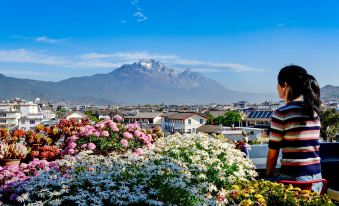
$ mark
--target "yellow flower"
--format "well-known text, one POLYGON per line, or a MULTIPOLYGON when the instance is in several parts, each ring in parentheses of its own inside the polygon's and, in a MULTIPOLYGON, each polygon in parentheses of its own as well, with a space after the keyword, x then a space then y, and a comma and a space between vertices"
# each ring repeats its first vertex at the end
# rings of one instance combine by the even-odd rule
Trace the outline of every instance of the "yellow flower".
POLYGON ((256 194, 253 196, 257 199, 264 198, 261 194, 256 194))
POLYGON ((240 190, 240 187, 237 185, 232 185, 232 189, 235 190, 240 190))
POLYGON ((250 199, 246 199, 248 200, 244 200, 240 202, 240 206, 250 206, 254 204, 250 199))

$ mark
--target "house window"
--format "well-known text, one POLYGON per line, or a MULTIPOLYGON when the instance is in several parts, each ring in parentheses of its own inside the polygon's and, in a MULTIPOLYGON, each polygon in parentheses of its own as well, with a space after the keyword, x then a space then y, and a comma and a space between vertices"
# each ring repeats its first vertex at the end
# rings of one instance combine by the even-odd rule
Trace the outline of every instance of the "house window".
POLYGON ((191 123, 191 119, 188 119, 188 123, 190 126, 191 123))
POLYGON ((30 120, 30 124, 35 124, 35 120, 30 120))
POLYGON ((23 120, 25 119, 21 120, 21 124, 25 124, 25 120, 23 120))
POLYGON ((188 129, 188 133, 191 133, 191 129, 188 129))
POLYGON ((200 119, 200 124, 204 124, 204 123, 203 119, 200 119))
POLYGON ((0 117, 6 117, 6 113, 0 113, 0 117))
POLYGON ((0 119, 0 123, 6 123, 6 120, 4 120, 0 119))

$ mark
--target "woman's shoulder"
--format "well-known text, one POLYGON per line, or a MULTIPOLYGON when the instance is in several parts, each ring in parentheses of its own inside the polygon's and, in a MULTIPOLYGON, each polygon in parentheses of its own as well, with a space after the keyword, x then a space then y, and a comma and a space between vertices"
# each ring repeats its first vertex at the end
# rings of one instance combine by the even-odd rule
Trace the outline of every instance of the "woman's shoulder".
POLYGON ((280 107, 274 111, 274 113, 283 114, 288 113, 292 111, 297 111, 301 109, 303 109, 304 105, 303 101, 293 101, 291 102, 290 102, 280 107))

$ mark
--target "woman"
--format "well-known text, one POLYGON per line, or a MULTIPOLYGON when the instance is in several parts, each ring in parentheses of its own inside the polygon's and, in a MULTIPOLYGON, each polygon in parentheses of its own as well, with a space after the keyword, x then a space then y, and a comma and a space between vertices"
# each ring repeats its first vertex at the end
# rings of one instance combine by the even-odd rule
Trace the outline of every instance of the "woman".
MULTIPOLYGON (((266 177, 272 177, 276 164, 280 149, 282 149, 282 154, 280 174, 279 179, 284 179, 302 181, 321 179, 321 169, 319 151, 320 119, 319 120, 320 106, 320 89, 316 79, 303 68, 295 65, 283 67, 279 72, 277 88, 279 97, 285 101, 286 105, 281 107, 274 112, 272 118, 269 146, 267 157, 266 177)), ((322 184, 318 183, 311 186, 314 191, 320 192, 322 184)))

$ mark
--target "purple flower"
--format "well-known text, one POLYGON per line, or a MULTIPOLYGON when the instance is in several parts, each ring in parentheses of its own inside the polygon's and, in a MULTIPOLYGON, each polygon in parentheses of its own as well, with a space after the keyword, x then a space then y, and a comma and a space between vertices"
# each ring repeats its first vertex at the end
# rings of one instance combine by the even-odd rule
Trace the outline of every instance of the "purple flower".
POLYGON ((18 196, 19 195, 14 194, 11 194, 10 197, 11 202, 12 201, 16 201, 16 200, 18 196))
POLYGON ((89 150, 94 150, 96 148, 95 144, 91 143, 87 143, 89 144, 87 146, 89 150))
POLYGON ((128 147, 128 140, 124 139, 123 139, 120 141, 121 143, 124 147, 128 147))

